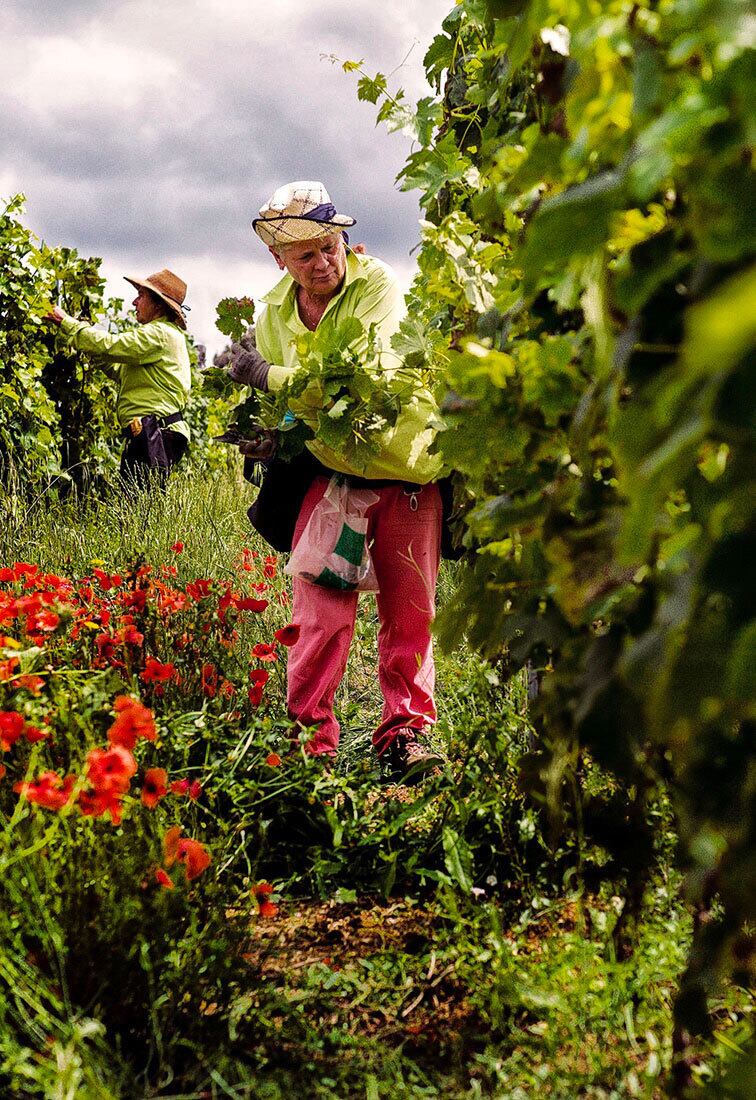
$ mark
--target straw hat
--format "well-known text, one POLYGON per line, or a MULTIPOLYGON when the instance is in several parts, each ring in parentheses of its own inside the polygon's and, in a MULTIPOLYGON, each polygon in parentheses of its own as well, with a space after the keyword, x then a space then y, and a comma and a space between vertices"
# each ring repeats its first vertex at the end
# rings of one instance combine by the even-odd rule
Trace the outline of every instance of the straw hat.
POLYGON ((182 328, 186 328, 186 318, 182 307, 186 296, 187 284, 167 268, 162 270, 143 279, 124 276, 124 278, 138 289, 146 288, 167 304, 176 315, 177 322, 182 328))
POLYGON ((267 246, 277 248, 302 241, 314 240, 357 224, 354 218, 337 213, 323 184, 316 181, 296 181, 279 187, 270 199, 259 211, 259 217, 251 223, 255 231, 267 246))

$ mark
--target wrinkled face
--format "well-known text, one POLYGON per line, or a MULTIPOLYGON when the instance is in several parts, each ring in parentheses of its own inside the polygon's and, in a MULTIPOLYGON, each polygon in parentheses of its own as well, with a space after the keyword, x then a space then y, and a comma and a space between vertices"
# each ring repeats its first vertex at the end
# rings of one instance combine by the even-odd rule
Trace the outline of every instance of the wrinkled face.
POLYGON ((298 284, 309 294, 315 297, 331 297, 338 289, 344 277, 346 269, 346 251, 342 233, 333 233, 315 240, 299 242, 277 250, 270 249, 282 271, 286 269, 294 280, 298 284))
POLYGON ((137 295, 132 303, 135 308, 137 320, 142 325, 166 314, 166 310, 162 302, 146 288, 139 288, 137 295))

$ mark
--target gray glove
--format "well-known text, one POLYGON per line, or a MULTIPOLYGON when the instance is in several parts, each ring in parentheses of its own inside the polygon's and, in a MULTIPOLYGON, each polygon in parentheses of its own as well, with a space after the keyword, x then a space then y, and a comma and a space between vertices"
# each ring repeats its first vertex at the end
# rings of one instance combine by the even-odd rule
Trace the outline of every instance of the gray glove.
POLYGON ((236 383, 264 391, 268 389, 267 381, 270 365, 256 349, 245 349, 235 343, 232 347, 230 357, 231 365, 228 371, 229 377, 236 383))

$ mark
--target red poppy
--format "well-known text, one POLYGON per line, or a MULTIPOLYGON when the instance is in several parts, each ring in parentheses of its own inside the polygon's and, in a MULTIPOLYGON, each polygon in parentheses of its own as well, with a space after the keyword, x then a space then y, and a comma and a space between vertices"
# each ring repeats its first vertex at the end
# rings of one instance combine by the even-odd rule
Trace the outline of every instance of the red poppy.
POLYGON ((129 750, 133 749, 140 737, 154 742, 156 735, 156 728, 152 711, 137 700, 125 695, 120 695, 114 701, 113 706, 117 716, 108 731, 108 739, 111 745, 120 745, 129 750))
POLYGON ((180 541, 176 541, 170 548, 175 554, 179 554, 183 552, 184 548, 184 543, 180 541))
POLYGON ((251 669, 249 675, 250 679, 254 684, 262 686, 270 679, 270 672, 265 669, 251 669))
POLYGON ((137 630, 134 626, 129 624, 123 629, 123 642, 129 645, 138 647, 142 645, 144 641, 144 634, 137 630))
POLYGON ((2 567, 0 570, 0 582, 7 583, 13 582, 16 578, 14 570, 8 567, 2 567))
POLYGON ((163 684, 178 678, 177 670, 171 662, 161 662, 153 657, 147 657, 146 664, 144 669, 140 674, 140 678, 146 683, 158 683, 163 684))
POLYGON ((30 617, 27 626, 29 633, 44 632, 48 633, 54 631, 58 626, 60 622, 60 616, 51 610, 43 610, 34 616, 30 617))
POLYGON ((25 674, 18 677, 17 684, 21 687, 35 695, 39 695, 45 683, 43 678, 34 674, 25 674))
POLYGON ((259 915, 264 918, 273 918, 278 912, 278 906, 269 900, 271 895, 274 891, 274 887, 269 882, 261 882, 252 888, 252 896, 257 905, 259 915))
POLYGON ((79 809, 83 816, 99 817, 109 812, 112 825, 120 824, 122 817, 122 802, 123 792, 114 788, 98 790, 91 788, 79 792, 78 801, 79 809))
POLYGON ((263 686, 259 684, 253 684, 248 691, 248 698, 251 705, 256 707, 261 703, 263 696, 263 686))
POLYGON ((287 647, 293 646, 299 639, 301 631, 300 625, 296 624, 290 624, 274 632, 274 636, 279 643, 287 647))
POLYGON ((171 782, 170 787, 171 793, 178 796, 184 796, 188 794, 190 783, 189 779, 183 778, 185 779, 178 780, 171 782))
POLYGON ((270 753, 266 758, 266 764, 272 767, 277 767, 281 765, 282 761, 281 757, 276 753, 270 753))
POLYGON ((25 719, 23 715, 14 711, 0 711, 0 750, 4 751, 8 751, 12 746, 21 736, 23 732, 25 723, 25 719))
POLYGON ((186 879, 191 881, 200 875, 211 863, 211 858, 205 847, 198 841, 188 838, 178 840, 177 860, 185 865, 186 879))
POLYGON ((256 599, 252 597, 246 597, 244 598, 238 598, 234 601, 237 608, 243 611, 250 611, 258 613, 262 612, 268 607, 269 601, 261 599, 256 599))
POLYGON ((167 794, 168 788, 168 783, 167 772, 162 768, 155 767, 146 770, 143 781, 141 799, 144 805, 150 808, 154 808, 161 799, 167 794))
POLYGON ((189 786, 187 794, 188 793, 189 800, 196 801, 201 797, 203 790, 202 784, 197 780, 193 780, 189 786))
POLYGON ((113 744, 107 749, 92 749, 87 755, 87 777, 97 793, 112 791, 123 793, 127 790, 132 776, 136 773, 137 765, 131 752, 120 744, 113 744))
POLYGON ((15 562, 13 567, 16 579, 19 579, 23 576, 33 576, 39 571, 39 567, 37 565, 21 562, 15 562))
POLYGON ((33 743, 48 739, 50 735, 48 731, 45 731, 33 725, 26 725, 24 729, 24 737, 28 742, 33 743))
POLYGON ((163 887, 168 889, 172 889, 176 886, 168 874, 161 866, 155 869, 155 877, 157 882, 163 887))
POLYGON ((166 866, 171 866, 176 862, 184 863, 187 880, 191 881, 204 871, 210 864, 211 858, 204 846, 198 841, 188 838, 180 838, 181 830, 180 826, 174 826, 166 832, 163 842, 166 866))
POLYGON ((18 783, 14 785, 14 790, 30 802, 51 810, 61 810, 69 801, 76 778, 73 774, 63 778, 55 772, 51 771, 41 772, 36 781, 18 783))
POLYGON ((212 586, 212 581, 208 579, 198 579, 186 585, 186 593, 198 602, 209 594, 212 586))
POLYGON ((207 663, 202 666, 201 681, 201 688, 204 695, 209 698, 214 698, 217 692, 218 676, 218 671, 212 663, 207 663))
POLYGON ((264 576, 270 579, 275 578, 277 570, 276 564, 269 563, 264 566, 263 572, 264 576))
POLYGON ((275 646, 269 643, 261 643, 256 644, 251 651, 251 655, 261 661, 272 662, 277 660, 277 655, 275 646))
POLYGON ((8 659, 0 662, 0 682, 8 682, 15 674, 17 668, 21 665, 18 657, 12 657, 8 659))

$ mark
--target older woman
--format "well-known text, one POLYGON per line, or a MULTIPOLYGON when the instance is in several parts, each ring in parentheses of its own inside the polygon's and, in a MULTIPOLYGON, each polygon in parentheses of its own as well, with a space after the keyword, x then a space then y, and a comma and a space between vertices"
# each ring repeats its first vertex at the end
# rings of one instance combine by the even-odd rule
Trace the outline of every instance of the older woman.
MULTIPOLYGON (((295 546, 335 472, 345 475, 348 484, 372 489, 379 499, 368 509, 368 533, 379 589, 378 677, 384 701, 382 718, 372 740, 387 775, 396 778, 434 768, 443 757, 428 742, 427 733, 436 718, 434 695, 435 672, 430 631, 440 553, 441 503, 437 484, 440 460, 428 452, 434 430, 428 425, 437 409, 430 394, 419 385, 400 413, 396 425, 382 434, 377 450, 359 470, 316 436, 306 445, 320 465, 302 504, 294 534, 295 546)), ((257 350, 239 352, 230 370, 233 378, 263 390, 278 391, 298 368, 296 337, 308 330, 313 332, 326 315, 337 323, 354 316, 366 329, 374 325, 383 349, 382 364, 390 366, 391 339, 405 313, 403 297, 393 271, 378 259, 347 251, 344 232, 355 220, 337 213, 322 183, 297 181, 279 188, 252 225, 285 276, 264 298, 265 306, 256 326, 257 350)), ((290 651, 287 671, 289 711, 300 726, 316 728, 307 751, 328 757, 336 754, 340 729, 333 709, 335 694, 345 670, 356 618, 358 593, 315 584, 293 577, 293 621, 301 626, 300 638, 290 651)), ((305 395, 289 403, 292 413, 316 429, 318 420, 305 395)))
POLYGON ((149 472, 153 471, 162 483, 187 450, 190 431, 183 417, 191 386, 191 370, 187 343, 184 307, 187 285, 167 268, 143 279, 125 277, 138 291, 133 303, 139 327, 117 334, 111 334, 75 319, 56 306, 48 315, 76 350, 96 355, 111 363, 120 365, 116 413, 126 442, 121 461, 121 476, 142 488, 149 483, 149 472))

